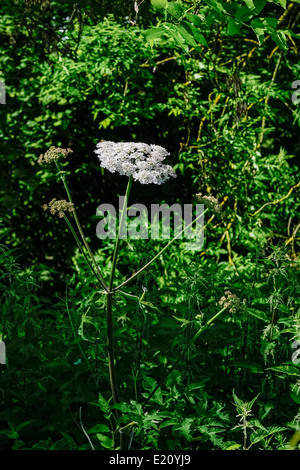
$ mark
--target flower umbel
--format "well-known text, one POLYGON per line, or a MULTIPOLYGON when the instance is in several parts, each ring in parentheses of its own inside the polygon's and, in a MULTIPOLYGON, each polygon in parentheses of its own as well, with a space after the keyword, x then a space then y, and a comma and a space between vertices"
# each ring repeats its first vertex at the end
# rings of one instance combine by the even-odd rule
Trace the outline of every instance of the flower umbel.
POLYGON ((201 202, 207 207, 211 210, 216 213, 221 213, 222 209, 221 210, 221 206, 217 199, 212 196, 204 196, 200 193, 199 192, 196 196, 199 202, 201 202))
POLYGON ((162 184, 171 177, 177 177, 171 165, 161 163, 169 154, 166 149, 160 146, 151 144, 127 142, 128 143, 117 143, 109 141, 101 141, 97 146, 96 153, 100 161, 100 166, 108 170, 113 173, 117 172, 122 175, 133 176, 133 179, 143 184, 162 184))
POLYGON ((247 308, 245 299, 242 301, 234 294, 229 291, 225 291, 225 295, 221 297, 221 298, 218 303, 221 307, 226 308, 228 309, 230 313, 236 313, 239 311, 245 311, 247 308))
POLYGON ((59 147, 51 146, 46 152, 45 154, 41 154, 39 157, 38 162, 40 164, 45 163, 49 163, 55 160, 57 160, 61 157, 65 158, 68 154, 73 152, 70 148, 64 149, 59 147))
POLYGON ((45 204, 41 207, 45 210, 50 210, 50 213, 54 215, 57 211, 60 218, 64 217, 64 211, 73 212, 75 211, 73 203, 69 202, 65 200, 56 200, 54 197, 47 206, 47 204, 45 204))

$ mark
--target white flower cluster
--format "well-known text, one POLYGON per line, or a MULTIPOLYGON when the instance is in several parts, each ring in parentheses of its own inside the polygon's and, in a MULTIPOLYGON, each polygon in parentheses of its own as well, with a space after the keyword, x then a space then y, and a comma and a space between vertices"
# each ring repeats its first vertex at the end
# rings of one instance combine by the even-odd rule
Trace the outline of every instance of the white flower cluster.
POLYGON ((162 184, 171 177, 176 177, 176 174, 170 165, 163 164, 162 162, 169 154, 163 147, 156 145, 150 145, 143 143, 135 143, 131 142, 123 143, 117 143, 109 141, 101 141, 97 146, 95 152, 100 160, 100 166, 108 170, 113 173, 117 172, 122 175, 133 176, 134 180, 138 181, 143 184, 162 184))
POLYGON ((236 313, 239 311, 246 312, 247 308, 246 300, 241 301, 237 296, 229 291, 225 291, 225 295, 218 301, 219 305, 223 307, 228 309, 230 313, 236 313))
POLYGON ((212 196, 207 196, 203 195, 200 193, 199 193, 195 195, 200 203, 201 201, 204 205, 215 213, 220 213, 222 212, 222 208, 220 203, 219 203, 217 199, 212 196))

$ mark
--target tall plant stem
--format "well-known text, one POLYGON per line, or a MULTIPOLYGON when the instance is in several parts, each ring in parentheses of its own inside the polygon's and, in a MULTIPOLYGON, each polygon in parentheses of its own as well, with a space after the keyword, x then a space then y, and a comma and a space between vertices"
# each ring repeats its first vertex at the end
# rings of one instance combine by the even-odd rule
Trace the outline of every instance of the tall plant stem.
MULTIPOLYGON (((113 292, 112 292, 115 273, 120 241, 120 235, 123 228, 124 220, 127 215, 127 205, 132 184, 133 179, 131 175, 127 185, 120 221, 119 222, 119 227, 117 236, 113 255, 111 271, 107 296, 106 310, 107 328, 108 364, 109 362, 109 377, 113 401, 115 405, 119 402, 117 381, 116 374, 116 370, 114 352, 114 339, 113 316, 112 310, 113 298, 113 292)), ((120 447, 123 451, 125 447, 125 434, 120 429, 120 447)), ((116 413, 116 417, 119 418, 119 413, 117 409, 116 413)))
POLYGON ((64 185, 69 201, 69 202, 73 204, 74 208, 73 214, 79 232, 86 249, 96 269, 96 270, 100 283, 105 290, 108 291, 108 288, 102 275, 98 265, 93 255, 88 243, 84 234, 79 220, 76 211, 66 179, 63 172, 60 167, 60 166, 56 160, 55 159, 55 163, 57 168, 60 173, 60 176, 64 185))
POLYGON ((88 265, 91 271, 94 275, 99 281, 100 283, 100 279, 98 277, 98 275, 93 267, 84 250, 82 245, 79 240, 75 231, 71 224, 66 215, 64 215, 64 219, 67 224, 69 229, 73 235, 76 242, 88 265))
POLYGON ((125 215, 127 216, 126 208, 132 183, 132 177, 130 177, 127 187, 124 201, 123 206, 119 228, 114 250, 112 264, 110 279, 109 284, 109 290, 107 293, 106 314, 107 324, 107 340, 108 350, 109 372, 109 376, 113 400, 114 404, 118 404, 118 393, 116 375, 115 369, 114 348, 114 340, 113 317, 112 310, 113 298, 113 294, 112 289, 113 283, 117 260, 120 238, 120 232, 122 229, 125 215))
POLYGON ((126 216, 127 218, 127 206, 130 192, 133 180, 133 176, 130 176, 128 182, 126 190, 125 197, 123 202, 123 206, 120 220, 119 225, 119 229, 117 235, 114 251, 113 256, 111 272, 109 284, 109 291, 110 293, 113 289, 113 284, 116 266, 117 262, 118 250, 119 250, 120 238, 121 231, 123 230, 124 220, 126 216))
POLYGON ((107 341, 108 351, 109 373, 109 377, 112 395, 113 399, 113 403, 116 404, 119 402, 116 375, 115 369, 114 348, 114 337, 113 322, 112 309, 113 293, 107 293, 106 311, 107 327, 107 341))

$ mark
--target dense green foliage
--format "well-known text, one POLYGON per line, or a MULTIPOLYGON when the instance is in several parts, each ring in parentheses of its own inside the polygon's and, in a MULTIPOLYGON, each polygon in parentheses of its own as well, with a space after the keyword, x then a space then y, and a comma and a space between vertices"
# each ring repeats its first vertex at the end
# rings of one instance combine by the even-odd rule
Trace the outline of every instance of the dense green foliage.
MULTIPOLYGON (((293 81, 300 80, 299 50, 300 2, 253 0, 235 1, 207 0, 90 1, 6 0, 0 6, 0 78, 6 85, 6 104, 0 104, 1 173, 0 178, 1 221, 0 234, 0 338, 6 345, 6 364, 0 364, 0 449, 76 450, 81 449, 116 449, 120 447, 119 430, 121 426, 132 449, 169 449, 184 450, 257 449, 270 450, 300 448, 300 363, 297 353, 300 342, 300 225, 299 214, 300 120, 299 103, 291 101, 293 81), (106 298, 65 222, 40 208, 54 198, 67 198, 56 165, 39 165, 36 160, 51 146, 70 148, 74 151, 62 165, 86 238, 107 282, 113 265, 114 240, 99 240, 96 235, 96 208, 102 203, 118 204, 118 196, 125 194, 127 178, 101 169, 93 150, 100 139, 160 144, 171 152, 168 161, 176 170, 177 178, 160 186, 133 183, 130 202, 195 204, 197 192, 217 199, 222 207, 222 214, 205 213, 205 244, 200 251, 187 251, 184 239, 175 241, 154 263, 113 296, 113 325, 119 401, 113 404, 108 366, 106 298), (239 297, 243 309, 227 309, 218 316, 220 300, 228 290, 239 297)), ((121 240, 115 277, 115 286, 132 276, 166 245, 166 240, 121 240)))

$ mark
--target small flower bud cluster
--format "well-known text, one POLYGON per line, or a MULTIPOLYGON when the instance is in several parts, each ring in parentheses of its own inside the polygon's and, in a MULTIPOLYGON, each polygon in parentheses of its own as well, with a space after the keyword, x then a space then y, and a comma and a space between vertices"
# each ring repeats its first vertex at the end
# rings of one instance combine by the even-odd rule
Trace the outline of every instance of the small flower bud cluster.
POLYGON ((118 143, 107 141, 101 141, 97 146, 95 152, 100 160, 100 166, 108 170, 113 173, 117 172, 122 175, 133 176, 134 180, 138 181, 142 184, 162 184, 171 177, 176 177, 176 174, 170 165, 163 164, 162 162, 169 154, 163 147, 156 145, 150 145, 143 143, 135 143, 131 142, 125 143, 118 143))
POLYGON ((50 209, 50 213, 54 215, 57 211, 60 218, 64 217, 64 212, 66 211, 71 212, 75 211, 73 203, 69 202, 65 200, 56 200, 54 197, 47 206, 47 204, 45 204, 41 207, 45 210, 46 210, 50 209))
POLYGON ((50 0, 25 0, 25 4, 27 9, 28 9, 32 6, 39 4, 42 9, 45 9, 49 7, 50 0))
POLYGON ((246 311, 247 307, 246 305, 246 301, 244 298, 243 303, 234 293, 233 295, 230 291, 226 291, 224 296, 220 299, 218 303, 221 307, 226 308, 228 309, 230 313, 236 313, 239 311, 246 311))
POLYGON ((65 158, 68 154, 73 152, 70 148, 64 149, 59 147, 51 146, 49 150, 44 154, 40 154, 38 161, 39 164, 45 163, 49 163, 55 160, 57 160, 61 157, 65 158))
POLYGON ((217 199, 212 196, 204 196, 200 193, 199 193, 195 195, 200 203, 201 201, 204 205, 215 213, 221 213, 222 209, 221 210, 221 206, 217 199))

